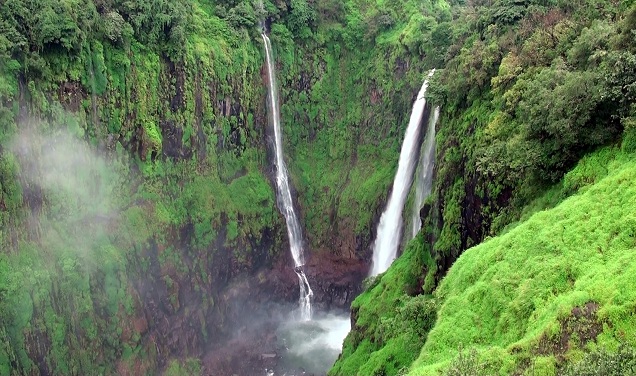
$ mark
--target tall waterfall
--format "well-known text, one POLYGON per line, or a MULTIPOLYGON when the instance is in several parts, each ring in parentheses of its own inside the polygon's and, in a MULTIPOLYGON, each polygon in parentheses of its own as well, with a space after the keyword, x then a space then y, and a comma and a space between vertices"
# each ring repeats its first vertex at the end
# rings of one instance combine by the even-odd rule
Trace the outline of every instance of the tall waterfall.
POLYGON ((375 276, 387 270, 395 258, 400 241, 402 226, 402 214, 407 196, 411 186, 418 150, 418 142, 420 138, 420 127, 426 103, 425 96, 429 78, 435 73, 433 69, 423 84, 415 100, 400 154, 398 168, 394 181, 391 195, 379 222, 373 253, 373 263, 371 275, 375 276))
POLYGON ((265 33, 261 33, 265 48, 268 79, 270 114, 270 119, 273 124, 275 140, 275 155, 277 198, 277 204, 286 221, 287 229, 290 245, 290 250, 292 254, 294 262, 294 268, 299 280, 300 298, 299 298, 301 318, 308 321, 311 317, 311 300, 313 293, 303 269, 304 261, 302 232, 298 218, 293 205, 286 165, 283 156, 282 134, 281 130, 277 87, 274 69, 271 42, 265 33))
POLYGON ((437 106, 428 120, 428 126, 426 132, 425 139, 420 152, 420 160, 417 169, 417 174, 415 184, 415 198, 413 203, 412 224, 412 228, 411 239, 415 238, 421 227, 420 210, 425 199, 430 195, 432 184, 432 178, 434 165, 435 147, 435 129, 439 116, 440 110, 437 106))

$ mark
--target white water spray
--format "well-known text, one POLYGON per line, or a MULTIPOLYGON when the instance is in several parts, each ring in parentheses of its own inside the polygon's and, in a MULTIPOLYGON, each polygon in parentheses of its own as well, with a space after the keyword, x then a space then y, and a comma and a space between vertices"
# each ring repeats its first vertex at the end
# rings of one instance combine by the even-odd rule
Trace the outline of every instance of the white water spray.
POLYGON ((277 200, 278 206, 286 221, 287 229, 290 245, 290 249, 294 262, 294 269, 298 277, 299 281, 300 296, 299 301, 301 318, 305 320, 311 319, 311 300, 313 293, 302 267, 305 263, 304 258, 302 240, 302 231, 293 204, 290 188, 286 165, 283 157, 282 134, 281 130, 277 87, 273 63, 273 59, 271 43, 266 34, 262 33, 265 49, 268 78, 270 113, 274 130, 275 142, 275 153, 277 200))
POLYGON ((340 316, 330 315, 322 316, 318 313, 309 321, 284 323, 278 330, 276 334, 281 346, 288 347, 288 351, 284 355, 281 363, 287 371, 283 375, 325 375, 341 353, 343 341, 350 330, 350 320, 348 316, 340 316), (296 373, 288 370, 298 370, 302 368, 307 373, 296 373))
POLYGON ((398 168, 394 181, 392 192, 387 205, 381 217, 374 246, 373 256, 372 277, 387 270, 395 258, 401 235, 402 225, 402 214, 407 196, 411 186, 418 148, 418 143, 421 124, 426 102, 425 95, 428 84, 428 80, 434 73, 433 69, 423 84, 414 103, 410 119, 400 153, 398 168))
POLYGON ((420 210, 424 201, 430 194, 432 186, 432 179, 435 157, 435 130, 437 122, 439 118, 440 108, 436 107, 428 120, 428 124, 425 139, 420 152, 420 159, 417 171, 417 175, 415 185, 415 197, 413 205, 412 222, 412 228, 411 239, 415 238, 420 229, 422 224, 420 216, 420 210))

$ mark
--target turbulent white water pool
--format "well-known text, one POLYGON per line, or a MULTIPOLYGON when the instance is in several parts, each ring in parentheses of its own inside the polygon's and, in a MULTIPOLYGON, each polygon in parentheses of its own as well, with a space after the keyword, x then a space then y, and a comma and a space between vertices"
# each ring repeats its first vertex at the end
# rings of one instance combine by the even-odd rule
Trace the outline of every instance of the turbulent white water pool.
MULTIPOLYGON (((324 375, 329 370, 341 352, 343 341, 350 330, 350 320, 348 316, 327 315, 306 321, 291 321, 282 325, 277 332, 278 341, 282 347, 288 348, 282 359, 283 368, 297 370, 295 374, 302 376, 302 369, 308 374, 324 375)), ((286 376, 295 375, 287 371, 286 376)))

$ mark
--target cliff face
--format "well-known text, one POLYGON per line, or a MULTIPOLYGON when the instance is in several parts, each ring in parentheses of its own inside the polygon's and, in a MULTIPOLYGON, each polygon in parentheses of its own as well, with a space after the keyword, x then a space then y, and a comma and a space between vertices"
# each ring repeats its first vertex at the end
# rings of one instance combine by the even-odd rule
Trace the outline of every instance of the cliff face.
MULTIPOLYGON (((270 351, 275 341, 269 336, 278 321, 295 307, 298 293, 283 221, 275 205, 268 133, 262 46, 253 20, 240 3, 212 8, 199 2, 147 2, 137 6, 88 1, 53 3, 12 2, 0 6, 6 31, 0 44, 0 176, 1 180, 0 327, 0 369, 2 374, 88 374, 92 373, 153 374, 163 369, 211 374, 252 373, 260 353, 270 351)), ((291 34, 285 26, 319 29, 316 17, 299 26, 289 19, 294 11, 284 4, 276 4, 267 23, 274 44, 280 85, 285 149, 306 234, 307 274, 316 295, 314 302, 317 310, 346 309, 359 293, 368 268, 374 224, 391 181, 402 132, 422 67, 410 68, 411 53, 388 46, 382 50, 390 59, 368 60, 376 56, 371 43, 361 41, 359 54, 336 33, 323 42, 291 34)))

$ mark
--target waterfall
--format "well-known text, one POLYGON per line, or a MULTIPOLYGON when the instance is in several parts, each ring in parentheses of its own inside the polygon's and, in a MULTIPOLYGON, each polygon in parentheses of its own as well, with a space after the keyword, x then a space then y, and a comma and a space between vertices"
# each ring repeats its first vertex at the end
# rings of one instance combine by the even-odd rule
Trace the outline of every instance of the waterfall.
POLYGON ((284 161, 277 88, 273 63, 273 59, 271 43, 266 34, 262 33, 265 48, 268 79, 270 114, 270 119, 274 127, 275 150, 276 181, 277 195, 277 202, 279 209, 285 218, 290 245, 290 249, 294 262, 294 268, 299 280, 300 297, 299 299, 301 318, 308 321, 311 317, 311 300, 313 293, 303 269, 304 262, 302 232, 298 218, 293 205, 286 165, 284 161))
POLYGON ((412 228, 411 239, 415 238, 421 227, 420 210, 424 201, 429 195, 431 191, 435 152, 435 129, 439 116, 440 110, 437 106, 428 120, 428 125, 424 141, 420 153, 420 159, 417 171, 415 186, 415 197, 413 205, 412 222, 412 228))
POLYGON ((428 80, 433 74, 435 70, 432 70, 423 84, 413 105, 412 111, 400 153, 398 168, 396 173, 390 198, 380 220, 374 245, 373 254, 372 277, 387 270, 395 258, 401 235, 402 225, 402 213, 413 178, 413 173, 418 151, 418 142, 420 138, 420 127, 426 103, 425 95, 428 84, 428 80))

